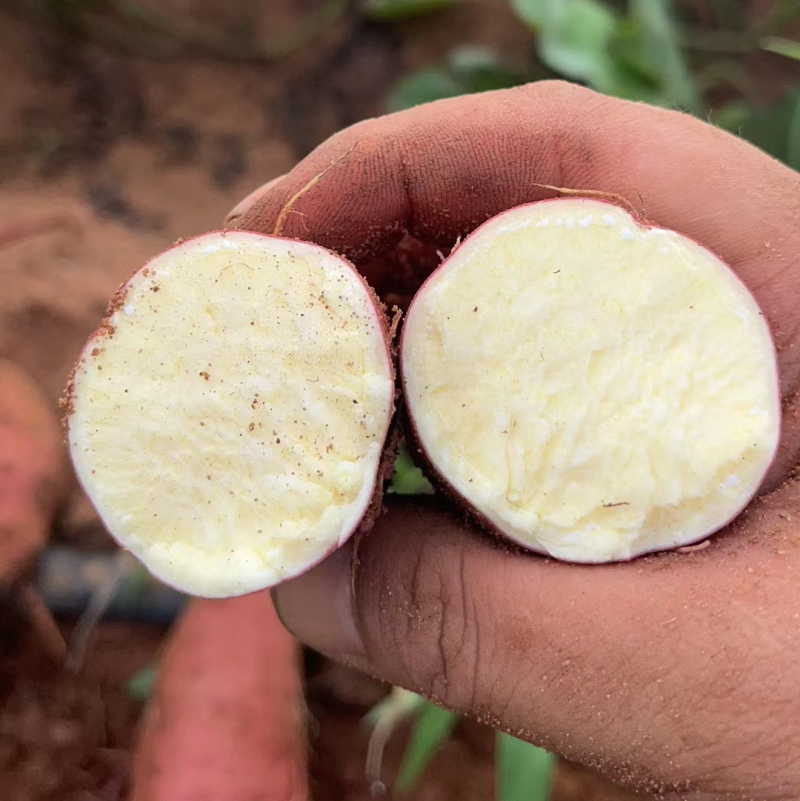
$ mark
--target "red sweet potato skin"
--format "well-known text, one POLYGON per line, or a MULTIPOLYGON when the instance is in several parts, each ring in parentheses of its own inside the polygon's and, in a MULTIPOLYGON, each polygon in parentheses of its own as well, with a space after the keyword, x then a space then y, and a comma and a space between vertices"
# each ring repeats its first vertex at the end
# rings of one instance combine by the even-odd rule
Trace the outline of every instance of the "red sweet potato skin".
POLYGON ((0 590, 6 590, 21 579, 46 544, 54 511, 66 492, 66 465, 57 418, 41 390, 18 366, 0 358, 0 590))
POLYGON ((155 692, 147 710, 135 755, 131 801, 305 801, 308 797, 305 716, 297 645, 278 620, 268 592, 222 600, 192 600, 174 631, 160 662, 155 692))
POLYGON ((12 686, 15 676, 21 673, 46 677, 61 669, 66 653, 65 642, 51 614, 31 583, 35 562, 50 537, 53 518, 67 491, 68 485, 65 455, 56 414, 42 390, 20 367, 8 360, 0 358, 0 611, 0 655, 0 696, 12 686))

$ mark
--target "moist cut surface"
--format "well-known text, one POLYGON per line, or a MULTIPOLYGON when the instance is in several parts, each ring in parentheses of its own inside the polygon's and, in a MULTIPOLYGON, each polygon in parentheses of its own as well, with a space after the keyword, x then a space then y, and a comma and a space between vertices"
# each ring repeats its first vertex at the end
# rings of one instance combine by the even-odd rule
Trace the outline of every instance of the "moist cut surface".
POLYGON ((305 243, 241 232, 220 232, 189 240, 154 259, 123 288, 106 326, 88 344, 74 373, 68 420, 68 441, 79 478, 111 533, 161 578, 188 592, 208 596, 234 595, 273 585, 312 566, 353 533, 371 501, 393 404, 393 374, 382 318, 370 291, 350 265, 324 249, 305 243))
POLYGON ((499 532, 532 549, 575 562, 604 562, 696 541, 724 525, 748 502, 761 482, 777 448, 780 416, 776 359, 770 332, 753 298, 731 270, 705 248, 674 232, 642 226, 620 208, 597 200, 565 199, 523 206, 493 218, 468 238, 423 286, 409 309, 401 344, 401 369, 409 415, 423 452, 442 479, 499 532))

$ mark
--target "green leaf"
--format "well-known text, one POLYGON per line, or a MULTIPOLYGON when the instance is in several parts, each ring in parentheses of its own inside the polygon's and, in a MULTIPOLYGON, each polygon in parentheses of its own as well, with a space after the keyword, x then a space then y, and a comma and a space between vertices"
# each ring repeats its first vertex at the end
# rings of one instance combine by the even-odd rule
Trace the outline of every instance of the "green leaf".
POLYGON ((788 127, 786 163, 796 170, 800 171, 800 94, 796 94, 795 97, 794 109, 788 127))
POLYGON ((796 60, 800 60, 800 42, 776 36, 767 36, 762 39, 760 44, 764 50, 796 60))
POLYGON ((610 43, 610 49, 611 55, 617 64, 654 88, 658 86, 660 74, 659 64, 654 63, 652 53, 648 51, 640 22, 630 18, 625 18, 619 22, 610 43))
POLYGON ((776 0, 771 7, 762 18, 759 24, 761 30, 771 30, 776 31, 781 30, 795 22, 800 12, 800 0, 776 0))
POLYGON ((393 21, 422 16, 463 3, 466 0, 368 0, 364 8, 364 12, 367 17, 378 20, 393 21))
POLYGON ((568 0, 563 3, 561 15, 557 22, 542 28, 538 38, 538 53, 543 62, 552 69, 569 78, 583 81, 601 91, 609 91, 614 83, 614 65, 608 51, 609 42, 616 29, 617 19, 611 10, 596 0, 568 0))
POLYGON ((719 127, 732 133, 739 135, 742 129, 752 115, 752 111, 748 104, 743 101, 732 101, 714 110, 711 115, 711 121, 719 127))
POLYGON ((400 793, 407 792, 411 789, 427 766, 440 745, 447 739, 458 721, 458 715, 442 709, 426 701, 413 728, 394 787, 395 791, 400 793))
POLYGON ((147 701, 153 692, 157 675, 157 666, 153 663, 142 668, 133 675, 128 681, 125 688, 128 696, 134 700, 143 701, 147 701))
POLYGON ((435 490, 425 476, 420 468, 416 466, 404 445, 399 448, 395 461, 393 477, 386 492, 401 495, 428 495, 435 494, 435 490))
POLYGON ((445 66, 421 70, 407 76, 394 87, 387 100, 387 107, 393 111, 400 110, 439 99, 515 86, 525 82, 525 78, 509 69, 491 48, 465 46, 452 51, 445 66))
POLYGON ((620 20, 609 43, 609 53, 614 65, 612 72, 612 83, 608 88, 608 94, 631 100, 643 101, 658 105, 671 105, 662 88, 661 64, 655 62, 641 25, 636 19, 625 18, 620 20))
POLYGON ((780 103, 768 108, 751 108, 738 129, 738 133, 744 138, 795 169, 800 171, 800 91, 794 90, 786 95, 780 103))
POLYGON ((432 68, 414 73, 401 80, 392 90, 387 100, 387 105, 390 111, 397 111, 436 100, 465 94, 468 90, 444 69, 432 68))
POLYGON ((468 92, 479 92, 488 91, 516 86, 524 82, 524 78, 509 69, 495 51, 490 48, 465 46, 456 49, 451 53, 448 60, 450 69, 456 80, 468 88, 468 92))
POLYGON ((519 19, 535 33, 552 30, 562 22, 565 14, 565 0, 510 0, 511 9, 519 19))
POLYGON ((496 735, 496 745, 495 768, 497 787, 497 801, 547 801, 551 791, 556 760, 554 756, 542 749, 498 731, 496 735))
POLYGON ((643 52, 649 54, 649 59, 654 74, 658 76, 665 99, 671 104, 696 114, 700 113, 702 105, 682 49, 677 30, 673 19, 670 0, 630 0, 629 18, 638 25, 641 31, 643 52))

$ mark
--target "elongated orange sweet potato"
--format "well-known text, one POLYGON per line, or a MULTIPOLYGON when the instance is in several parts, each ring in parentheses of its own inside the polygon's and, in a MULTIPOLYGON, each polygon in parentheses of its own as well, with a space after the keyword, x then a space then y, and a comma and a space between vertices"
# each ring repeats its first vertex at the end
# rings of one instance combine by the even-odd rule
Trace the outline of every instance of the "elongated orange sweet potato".
POLYGON ((66 653, 64 641, 50 613, 29 582, 33 566, 49 537, 53 516, 66 490, 66 462, 56 415, 40 389, 21 368, 5 359, 0 359, 0 605, 4 611, 0 647, 8 661, 4 668, 12 672, 58 668, 66 653))
POLYGON ((40 390, 19 367, 7 360, 0 359, 0 586, 8 587, 19 579, 46 543, 53 514, 65 488, 65 461, 57 419, 40 390))
POLYGON ((132 801, 304 801, 307 797, 307 765, 303 699, 296 643, 280 624, 268 593, 262 592, 222 601, 193 600, 173 634, 160 663, 156 690, 148 708, 135 756, 132 801))

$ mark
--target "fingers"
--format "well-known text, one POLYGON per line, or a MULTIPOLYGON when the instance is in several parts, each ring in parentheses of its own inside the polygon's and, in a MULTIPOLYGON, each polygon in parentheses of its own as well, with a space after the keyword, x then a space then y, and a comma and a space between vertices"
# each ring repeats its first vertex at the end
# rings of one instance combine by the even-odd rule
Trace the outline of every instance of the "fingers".
MULTIPOLYGON (((260 188, 233 210, 228 221, 241 228, 273 233, 278 218, 285 214, 282 234, 314 241, 354 258, 360 265, 390 248, 406 230, 422 240, 448 245, 487 218, 508 207, 545 196, 542 184, 601 191, 624 196, 649 220, 696 238, 727 260, 753 292, 768 318, 779 353, 784 433, 781 448, 764 486, 769 492, 785 480, 800 457, 800 430, 797 409, 800 404, 800 308, 795 301, 800 285, 800 176, 744 141, 686 115, 606 97, 563 82, 539 82, 524 87, 443 101, 356 125, 331 138, 288 174, 260 188), (322 174, 322 178, 285 213, 287 203, 322 174)), ((372 285, 385 286, 373 269, 369 274, 372 285)), ((377 269, 391 269, 388 259, 377 269)))
POLYGON ((753 780, 763 754, 775 754, 774 781, 790 761, 780 721, 799 712, 800 678, 790 664, 800 642, 793 615, 800 597, 794 577, 800 562, 800 551, 781 516, 800 511, 796 496, 759 503, 741 525, 753 534, 753 521, 759 521, 762 544, 744 548, 742 534, 690 555, 669 555, 604 567, 567 565, 517 554, 468 533, 450 515, 411 504, 395 505, 359 545, 352 574, 342 552, 311 573, 274 591, 281 618, 299 638, 329 655, 465 713, 652 792, 683 788, 717 792, 753 780), (711 771, 727 759, 740 766, 723 779, 711 771))
MULTIPOLYGON (((395 244, 405 230, 422 240, 447 246, 492 215, 517 204, 553 195, 542 184, 603 191, 623 196, 650 221, 685 233, 711 248, 732 266, 752 291, 768 318, 779 353, 785 428, 792 433, 797 427, 789 405, 800 396, 800 257, 800 176, 744 141, 687 115, 611 98, 563 82, 539 82, 524 87, 443 101, 355 125, 324 143, 277 184, 263 188, 254 200, 238 209, 235 226, 270 233, 289 200, 332 165, 336 165, 291 206, 281 233, 311 240, 354 258, 359 265, 395 244)), ((775 489, 800 457, 800 432, 784 437, 781 450, 764 487, 775 489)))
POLYGON ((282 175, 271 180, 254 190, 235 206, 228 214, 225 221, 225 226, 231 226, 235 225, 241 216, 256 203, 260 203, 265 194, 286 177, 282 175))
POLYGON ((513 205, 551 195, 536 184, 598 190, 623 195, 650 220, 685 233, 706 244, 732 265, 755 292, 784 341, 794 333, 798 319, 794 297, 800 286, 800 270, 790 271, 800 253, 800 176, 739 139, 687 115, 609 98, 563 82, 540 82, 519 88, 446 100, 355 125, 322 144, 279 183, 263 193, 235 221, 236 226, 271 233, 286 202, 336 160, 341 159, 315 186, 297 200, 286 220, 283 234, 309 239, 362 261, 392 246, 405 229, 420 239, 447 246, 489 217, 513 205))

